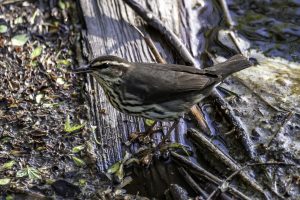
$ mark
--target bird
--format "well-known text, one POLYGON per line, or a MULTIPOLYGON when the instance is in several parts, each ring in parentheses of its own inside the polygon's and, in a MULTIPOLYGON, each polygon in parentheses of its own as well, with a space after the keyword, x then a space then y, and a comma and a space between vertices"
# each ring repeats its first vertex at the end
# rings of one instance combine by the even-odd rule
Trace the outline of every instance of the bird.
POLYGON ((98 57, 92 60, 86 65, 73 70, 76 73, 90 73, 100 85, 103 89, 107 98, 114 108, 124 113, 158 121, 165 121, 174 120, 180 117, 194 105, 198 103, 211 93, 213 88, 220 84, 225 78, 234 73, 252 66, 252 62, 243 55, 239 54, 230 58, 224 62, 204 69, 198 69, 190 66, 175 64, 144 63, 134 62, 130 62, 122 58, 112 55, 106 55, 98 57))

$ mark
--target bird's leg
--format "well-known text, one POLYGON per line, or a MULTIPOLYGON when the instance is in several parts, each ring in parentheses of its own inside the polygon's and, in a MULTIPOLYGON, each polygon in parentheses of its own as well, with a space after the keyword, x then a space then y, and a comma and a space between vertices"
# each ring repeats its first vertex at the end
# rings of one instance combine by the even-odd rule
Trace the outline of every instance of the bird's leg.
POLYGON ((145 130, 147 131, 142 132, 138 132, 134 133, 131 137, 133 138, 129 141, 131 142, 135 141, 137 139, 144 141, 150 141, 150 139, 152 135, 153 134, 162 130, 161 128, 154 129, 154 128, 156 125, 158 121, 153 121, 153 123, 145 130))
POLYGON ((149 126, 145 132, 146 136, 150 136, 154 133, 158 131, 154 130, 154 128, 158 121, 154 121, 151 125, 150 128, 149 126))
POLYGON ((167 139, 169 139, 172 132, 178 124, 179 123, 179 119, 176 119, 172 125, 169 129, 166 134, 163 138, 159 145, 158 144, 159 147, 165 143, 167 139))
POLYGON ((143 141, 150 141, 151 137, 153 134, 162 130, 161 128, 154 129, 154 128, 158 122, 159 121, 154 121, 151 125, 151 126, 147 128, 147 129, 144 133, 143 141))

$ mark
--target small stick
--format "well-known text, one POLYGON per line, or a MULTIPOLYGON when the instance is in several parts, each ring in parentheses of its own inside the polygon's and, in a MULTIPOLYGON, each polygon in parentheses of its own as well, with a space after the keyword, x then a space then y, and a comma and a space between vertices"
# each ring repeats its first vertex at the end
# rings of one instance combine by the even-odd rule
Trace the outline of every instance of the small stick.
POLYGON ((231 30, 228 34, 231 39, 236 47, 238 51, 238 53, 243 54, 243 53, 237 40, 237 38, 233 32, 231 30))
POLYGON ((280 165, 285 166, 296 166, 295 164, 291 164, 283 162, 267 162, 265 163, 249 163, 242 167, 238 170, 232 173, 225 181, 229 182, 230 181, 231 181, 233 177, 240 173, 242 171, 249 167, 256 166, 275 166, 273 165, 278 166, 280 165))
MULTIPOLYGON (((219 4, 220 3, 224 13, 226 20, 226 22, 229 27, 229 29, 232 30, 235 24, 231 17, 226 1, 227 0, 219 0, 219 4)), ((243 52, 237 40, 237 38, 233 32, 231 31, 230 31, 228 35, 229 35, 229 36, 233 42, 233 43, 237 49, 240 54, 243 54, 243 52)))
POLYGON ((23 199, 26 194, 27 196, 26 200, 27 199, 36 199, 45 200, 49 198, 44 195, 38 192, 36 192, 26 188, 22 188, 17 186, 14 188, 12 188, 8 190, 9 193, 18 194, 16 193, 23 194, 23 199))
MULTIPOLYGON (((205 149, 209 151, 214 155, 230 169, 230 170, 235 171, 241 168, 238 164, 237 164, 229 157, 225 154, 208 140, 205 136, 194 129, 189 129, 188 132, 189 136, 194 139, 194 141, 198 144, 199 144, 203 145, 205 149)), ((244 173, 239 173, 241 179, 254 189, 262 194, 264 194, 264 191, 261 186, 257 183, 251 178, 246 174, 243 172, 244 173)))
MULTIPOLYGON (((221 189, 219 188, 224 188, 233 178, 235 176, 241 172, 242 171, 249 167, 256 166, 260 166, 265 165, 263 166, 272 165, 277 165, 292 166, 296 166, 293 164, 289 164, 282 162, 269 162, 265 163, 253 163, 247 164, 234 172, 228 177, 227 178, 217 189, 213 191, 207 199, 208 200, 210 200, 219 192, 217 191, 221 189)), ((278 194, 276 195, 282 199, 286 199, 284 197, 280 196, 278 194)))
POLYGON ((175 120, 171 127, 169 128, 166 134, 163 138, 161 142, 160 141, 160 145, 158 145, 158 148, 162 146, 161 145, 165 143, 167 139, 169 139, 171 135, 172 132, 178 124, 179 122, 179 120, 175 120))
POLYGON ((257 160, 256 157, 256 152, 254 148, 254 146, 249 136, 250 135, 243 127, 240 120, 236 117, 232 108, 223 98, 220 93, 216 90, 213 90, 211 94, 212 97, 214 97, 218 104, 224 109, 229 121, 235 126, 235 130, 236 130, 240 133, 241 137, 241 140, 244 147, 249 156, 252 160, 257 160))
POLYGON ((6 5, 16 3, 26 1, 24 0, 3 0, 5 1, 1 1, 0 4, 1 5, 6 5))
POLYGON ((231 30, 235 24, 234 23, 232 19, 227 5, 226 0, 219 0, 219 4, 220 3, 222 8, 224 12, 225 17, 227 25, 230 27, 231 30))
POLYGON ((194 59, 184 45, 179 39, 173 32, 172 30, 167 27, 162 23, 158 17, 157 17, 151 12, 143 7, 141 4, 134 0, 124 0, 125 4, 126 3, 136 12, 150 25, 155 29, 159 31, 166 39, 176 50, 183 59, 183 61, 187 63, 188 64, 194 65, 195 63, 194 59))
POLYGON ((194 117, 198 124, 202 130, 204 132, 210 135, 211 135, 211 132, 208 126, 202 111, 200 107, 196 105, 194 105, 190 110, 190 111, 194 117))
POLYGON ((149 35, 147 33, 146 35, 136 27, 137 26, 132 25, 138 32, 143 38, 151 51, 153 54, 156 60, 156 62, 160 63, 165 64, 166 62, 162 57, 159 52, 155 46, 155 45, 149 35))
POLYGON ((217 198, 220 194, 222 192, 220 188, 218 186, 208 197, 206 200, 213 200, 217 198))
POLYGON ((275 137, 283 131, 286 125, 291 119, 294 115, 294 113, 293 112, 289 112, 281 126, 276 133, 272 135, 269 141, 263 146, 267 147, 271 146, 270 145, 273 141, 275 137))
POLYGON ((256 96, 268 106, 274 110, 274 111, 281 112, 281 110, 275 107, 268 102, 260 95, 254 90, 249 87, 243 80, 238 77, 235 76, 234 78, 238 80, 239 82, 240 83, 244 86, 254 94, 256 95, 254 96, 256 96))
MULTIPOLYGON (((174 152, 171 152, 171 155, 175 161, 177 160, 179 164, 187 166, 190 171, 195 174, 205 178, 206 179, 218 185, 222 183, 223 181, 209 172, 204 169, 200 166, 194 163, 183 156, 180 155, 174 152)), ((236 189, 229 185, 227 188, 229 192, 242 199, 249 200, 251 199, 248 197, 237 189, 236 189)))
POLYGON ((202 189, 190 175, 183 167, 181 167, 178 169, 180 174, 182 175, 184 179, 192 188, 195 192, 199 195, 199 194, 206 199, 208 196, 208 195, 204 189, 202 189))

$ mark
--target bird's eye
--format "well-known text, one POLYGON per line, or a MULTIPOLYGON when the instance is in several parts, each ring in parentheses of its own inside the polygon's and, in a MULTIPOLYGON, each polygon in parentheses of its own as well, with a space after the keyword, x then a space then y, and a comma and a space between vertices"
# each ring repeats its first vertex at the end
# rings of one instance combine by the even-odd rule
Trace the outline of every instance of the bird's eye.
POLYGON ((105 63, 101 64, 101 67, 102 69, 110 67, 109 66, 109 64, 108 63, 105 63))

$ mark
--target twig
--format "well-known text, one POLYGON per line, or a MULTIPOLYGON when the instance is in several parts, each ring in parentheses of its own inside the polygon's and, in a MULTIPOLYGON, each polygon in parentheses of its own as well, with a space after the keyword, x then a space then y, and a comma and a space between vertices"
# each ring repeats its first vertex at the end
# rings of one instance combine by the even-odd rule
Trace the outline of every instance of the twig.
POLYGON ((124 0, 125 4, 126 3, 135 11, 150 25, 155 29, 159 31, 166 39, 176 50, 183 59, 183 61, 187 63, 188 64, 193 64, 194 66, 195 62, 194 59, 184 45, 179 39, 172 31, 172 30, 167 27, 162 23, 158 17, 157 17, 151 12, 143 7, 141 4, 134 0, 124 0))
POLYGON ((182 175, 184 179, 193 189, 198 195, 203 195, 201 196, 205 198, 205 200, 208 196, 208 195, 205 190, 201 188, 189 174, 183 167, 181 167, 178 169, 180 174, 182 175))
POLYGON ((206 200, 213 200, 217 198, 220 194, 221 192, 221 190, 218 186, 208 197, 206 200))
MULTIPOLYGON (((235 176, 241 172, 242 171, 249 167, 255 166, 259 166, 264 165, 264 166, 271 165, 277 165, 292 166, 296 166, 293 164, 289 164, 282 162, 270 162, 266 163, 253 163, 247 164, 234 172, 225 180, 224 181, 217 189, 213 191, 207 199, 207 200, 211 200, 218 192, 218 190, 221 190, 221 188, 225 188, 233 178, 235 176)), ((282 199, 286 199, 285 198, 281 196, 280 197, 279 194, 276 195, 282 199)))
POLYGON ((175 161, 180 161, 180 165, 188 166, 188 168, 190 171, 194 171, 198 173, 195 174, 197 174, 213 183, 217 185, 221 182, 222 182, 221 179, 220 179, 206 170, 200 166, 194 163, 183 156, 180 155, 172 151, 171 154, 171 155, 175 161))
POLYGON ((151 51, 153 54, 156 60, 156 62, 165 64, 167 62, 164 60, 155 46, 152 40, 147 33, 146 35, 141 31, 136 27, 137 26, 132 25, 138 32, 143 38, 151 51))
POLYGON ((211 132, 208 126, 202 111, 200 107, 196 105, 194 105, 190 110, 190 111, 197 122, 199 126, 202 130, 204 132, 210 135, 211 135, 211 132))
MULTIPOLYGON (((228 25, 230 30, 232 30, 235 24, 231 17, 226 1, 227 0, 219 0, 219 4, 220 3, 224 13, 227 25, 228 25)), ((237 49, 239 53, 243 54, 243 52, 237 40, 237 38, 233 32, 234 31, 230 31, 228 34, 231 39, 233 42, 233 43, 237 49)))
POLYGON ((6 5, 16 3, 26 1, 24 0, 4 0, 0 2, 0 5, 6 5))
POLYGON ((254 96, 256 96, 267 105, 274 110, 278 112, 282 112, 283 111, 275 107, 268 102, 260 95, 254 90, 247 85, 243 80, 238 77, 235 76, 234 78, 238 80, 239 82, 240 83, 244 86, 254 94, 256 95, 254 96))
POLYGON ((16 194, 17 193, 23 194, 23 198, 25 198, 24 196, 28 195, 27 196, 26 200, 27 199, 35 199, 44 200, 49 199, 46 196, 38 192, 36 192, 26 188, 22 188, 17 186, 17 187, 9 189, 9 192, 16 194))
POLYGON ((219 85, 218 87, 217 85, 217 89, 229 94, 230 96, 234 96, 235 97, 240 98, 239 94, 236 93, 228 89, 226 89, 226 88, 219 85))
POLYGON ((238 51, 238 53, 243 54, 243 52, 240 47, 239 42, 238 44, 237 38, 233 32, 231 30, 228 34, 231 39, 233 42, 238 51))
MULTIPOLYGON (((237 164, 229 157, 220 150, 207 139, 204 135, 193 129, 189 129, 188 132, 189 136, 194 139, 195 142, 197 142, 197 144, 201 144, 207 150, 212 153, 212 155, 216 156, 220 161, 226 165, 226 167, 233 171, 239 170, 241 167, 237 164)), ((255 190, 259 192, 264 195, 264 191, 261 186, 257 183, 251 178, 246 174, 241 172, 239 174, 242 180, 250 186, 255 190)))
MULTIPOLYGON (((213 183, 218 185, 222 183, 223 181, 209 172, 204 169, 198 165, 197 165, 191 161, 180 155, 174 152, 171 152, 171 155, 176 162, 176 159, 181 166, 182 164, 188 167, 189 170, 197 175, 201 176, 210 181, 213 183)), ((238 190, 230 186, 227 187, 229 188, 227 188, 229 192, 242 199, 249 200, 251 199, 238 190)))
POLYGON ((263 146, 268 147, 269 147, 272 142, 277 135, 281 133, 284 129, 286 125, 291 119, 294 115, 294 113, 293 112, 289 112, 281 126, 276 133, 273 134, 268 142, 263 146))
POLYGON ((233 21, 229 12, 228 6, 227 5, 226 0, 219 0, 219 4, 220 3, 222 8, 224 12, 225 17, 227 25, 231 28, 229 29, 233 28, 234 24, 235 25, 233 21))
POLYGON ((249 167, 256 166, 275 166, 273 165, 277 166, 281 165, 282 166, 296 166, 295 164, 291 164, 283 162, 268 162, 264 163, 249 163, 242 167, 237 171, 233 172, 225 181, 231 181, 234 176, 235 176, 240 172, 244 170, 249 167))
POLYGON ((179 120, 175 120, 172 125, 168 130, 166 134, 163 138, 161 142, 160 141, 160 145, 158 145, 158 148, 160 148, 162 144, 163 144, 167 141, 166 140, 170 138, 172 132, 178 124, 179 122, 179 120))
POLYGON ((241 140, 244 147, 249 156, 252 160, 257 160, 256 158, 256 154, 253 143, 252 142, 249 136, 251 135, 246 131, 241 122, 235 115, 233 110, 231 106, 225 101, 221 95, 217 90, 213 90, 211 94, 212 97, 215 98, 215 99, 222 109, 224 109, 225 112, 228 119, 234 126, 236 131, 240 133, 239 135, 241 135, 241 140))
MULTIPOLYGON (((231 17, 226 1, 227 0, 219 0, 219 4, 220 3, 224 13, 226 21, 226 23, 229 27, 229 29, 232 30, 235 24, 231 17)), ((239 45, 236 37, 232 31, 230 31, 228 34, 236 48, 237 48, 238 52, 242 54, 243 52, 240 47, 239 45)))

